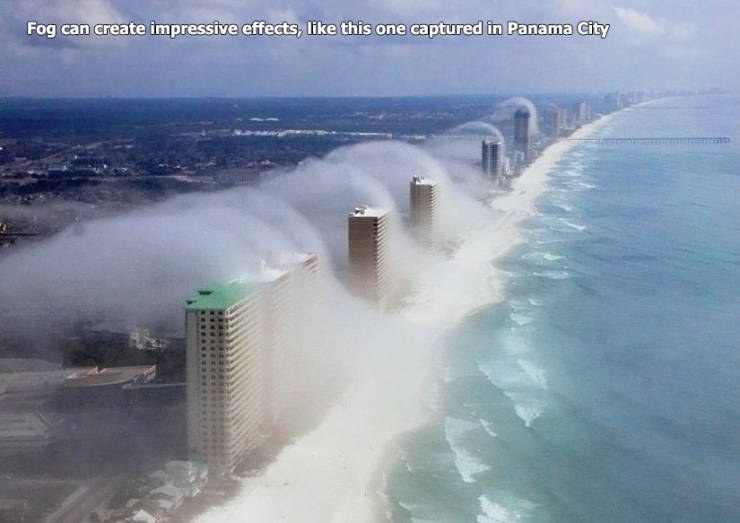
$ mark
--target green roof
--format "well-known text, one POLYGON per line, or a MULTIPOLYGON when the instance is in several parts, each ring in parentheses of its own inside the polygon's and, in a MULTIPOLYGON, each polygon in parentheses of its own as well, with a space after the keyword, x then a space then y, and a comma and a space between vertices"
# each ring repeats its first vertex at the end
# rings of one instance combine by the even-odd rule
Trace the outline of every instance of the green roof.
POLYGON ((232 306, 245 298, 254 292, 253 286, 244 283, 236 282, 231 282, 224 284, 212 284, 202 288, 192 297, 186 301, 186 309, 191 310, 214 309, 225 309, 232 306))

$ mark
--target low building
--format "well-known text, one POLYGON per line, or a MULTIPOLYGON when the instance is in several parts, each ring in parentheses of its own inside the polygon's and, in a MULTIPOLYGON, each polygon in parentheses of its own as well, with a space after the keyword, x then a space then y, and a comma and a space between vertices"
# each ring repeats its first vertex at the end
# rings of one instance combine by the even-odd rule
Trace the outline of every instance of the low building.
POLYGON ((140 509, 128 519, 132 523, 157 523, 157 518, 149 513, 143 509, 140 509))
POLYGON ((149 507, 161 510, 167 513, 172 513, 180 507, 184 499, 184 493, 179 489, 171 485, 165 485, 152 490, 149 494, 143 501, 144 507, 149 507))
POLYGON ((168 517, 181 506, 185 499, 198 496, 201 492, 208 479, 208 468, 205 463, 198 461, 186 461, 174 460, 167 463, 164 470, 158 470, 147 475, 147 485, 142 492, 143 500, 131 499, 126 505, 129 510, 143 509, 158 518, 168 517))
POLYGON ((67 378, 71 373, 92 371, 95 367, 83 368, 70 369, 56 368, 46 370, 10 372, 0 372, 0 388, 6 408, 23 409, 37 409, 54 400, 63 386, 67 378))
POLYGON ((0 521, 7 523, 22 523, 27 522, 26 515, 29 510, 29 504, 27 500, 23 499, 16 499, 0 498, 0 521))
POLYGON ((0 412, 0 453, 40 453, 48 449, 54 441, 59 423, 58 419, 35 412, 14 412, 0 412))
POLYGON ((123 402, 126 407, 147 408, 161 408, 180 405, 185 403, 186 397, 186 382, 166 382, 158 383, 154 382, 140 383, 127 383, 122 388, 123 398, 123 402))
POLYGON ((123 387, 128 384, 137 383, 149 383, 156 377, 156 365, 142 366, 112 367, 100 369, 94 368, 69 374, 65 380, 62 388, 61 405, 70 411, 81 408, 102 407, 118 407, 124 405, 124 394, 123 387))

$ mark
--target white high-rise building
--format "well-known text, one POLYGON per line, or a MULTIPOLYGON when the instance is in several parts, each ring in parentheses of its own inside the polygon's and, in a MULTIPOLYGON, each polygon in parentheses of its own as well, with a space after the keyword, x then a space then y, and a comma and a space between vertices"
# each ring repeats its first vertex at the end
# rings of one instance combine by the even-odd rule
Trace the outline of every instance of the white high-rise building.
POLYGON ((433 241, 436 217, 437 181, 426 179, 420 176, 413 176, 410 185, 410 211, 409 213, 410 225, 417 238, 422 242, 428 244, 433 241))
POLYGON ((317 253, 304 253, 278 254, 270 253, 265 259, 266 265, 272 268, 284 271, 291 273, 293 283, 292 287, 295 298, 295 308, 302 312, 297 320, 299 324, 303 321, 301 318, 305 318, 307 310, 316 298, 319 270, 319 261, 317 253))
POLYGON ((390 297, 388 243, 390 230, 390 222, 388 210, 362 206, 357 208, 348 216, 348 250, 350 275, 354 289, 361 296, 374 302, 381 308, 385 308, 390 297))
POLYGON ((296 271, 311 279, 319 273, 319 261, 317 253, 278 253, 269 253, 265 258, 265 263, 271 267, 287 271, 296 271))
POLYGON ((188 445, 190 458, 204 460, 217 475, 230 474, 244 454, 257 446, 263 419, 263 386, 262 365, 263 337, 262 306, 258 289, 251 285, 237 282, 213 285, 199 290, 186 304, 187 417, 188 445))
POLYGON ((299 374, 298 357, 298 346, 303 340, 307 326, 305 321, 306 309, 311 306, 310 292, 318 271, 318 259, 316 254, 290 254, 276 255, 271 253, 266 256, 262 263, 261 271, 257 274, 247 274, 239 278, 240 282, 254 285, 259 290, 262 307, 263 339, 263 395, 265 431, 269 432, 275 429, 291 403, 295 401, 294 386, 299 374))
POLYGON ((294 352, 295 337, 294 326, 297 312, 294 289, 294 276, 291 272, 272 267, 263 261, 261 273, 242 276, 239 281, 255 285, 260 291, 262 310, 263 346, 262 358, 263 396, 263 407, 265 430, 270 431, 283 413, 288 400, 286 389, 290 386, 291 377, 288 369, 291 364, 291 357, 294 352))

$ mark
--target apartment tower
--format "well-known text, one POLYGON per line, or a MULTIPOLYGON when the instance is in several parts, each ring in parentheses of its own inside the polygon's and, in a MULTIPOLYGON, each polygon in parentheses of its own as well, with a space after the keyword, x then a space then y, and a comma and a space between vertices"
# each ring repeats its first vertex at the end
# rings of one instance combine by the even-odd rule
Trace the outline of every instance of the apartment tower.
POLYGON ((501 155, 502 151, 501 144, 496 140, 489 139, 482 141, 482 149, 481 164, 482 170, 485 176, 497 182, 500 186, 504 170, 501 155))
POLYGON ((263 402, 263 419, 266 431, 270 431, 284 412, 288 402, 288 389, 292 377, 289 371, 296 341, 295 320, 297 314, 296 303, 293 289, 295 277, 292 272, 269 266, 267 262, 263 262, 261 272, 255 275, 247 275, 239 280, 257 286, 261 297, 263 338, 262 364, 263 402))
POLYGON ((410 182, 410 225, 417 238, 423 243, 430 244, 433 240, 436 215, 437 182, 426 179, 420 176, 413 176, 410 182))
POLYGON ((530 117, 530 113, 526 110, 520 109, 515 112, 514 119, 514 145, 517 150, 523 153, 525 160, 529 160, 531 153, 530 117))
POLYGON ((190 459, 204 460, 215 475, 229 475, 245 453, 257 446, 263 419, 263 394, 262 355, 263 343, 262 306, 258 290, 254 286, 238 282, 212 285, 199 290, 186 304, 187 426, 190 459))
POLYGON ((557 107, 553 107, 549 113, 549 124, 551 137, 556 139, 560 137, 562 129, 564 128, 565 122, 565 113, 564 109, 557 107))
POLYGON ((361 296, 374 302, 381 308, 385 307, 389 298, 388 268, 389 270, 388 246, 390 227, 388 210, 362 206, 357 208, 348 216, 348 248, 350 277, 355 291, 361 296))

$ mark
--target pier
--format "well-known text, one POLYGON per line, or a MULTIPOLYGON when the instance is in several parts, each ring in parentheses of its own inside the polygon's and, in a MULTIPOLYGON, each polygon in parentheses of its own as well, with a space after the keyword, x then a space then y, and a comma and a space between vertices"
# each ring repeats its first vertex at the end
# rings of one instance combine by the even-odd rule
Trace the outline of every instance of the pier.
POLYGON ((608 137, 564 138, 565 141, 584 143, 609 144, 621 144, 625 143, 630 144, 707 144, 730 143, 730 137, 719 136, 717 137, 608 137))

